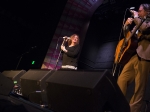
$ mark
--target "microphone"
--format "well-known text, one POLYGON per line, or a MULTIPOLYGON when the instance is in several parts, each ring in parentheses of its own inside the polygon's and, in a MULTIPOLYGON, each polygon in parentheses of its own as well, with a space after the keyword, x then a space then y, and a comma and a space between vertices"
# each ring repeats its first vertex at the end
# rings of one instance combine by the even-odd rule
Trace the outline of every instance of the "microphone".
POLYGON ((133 9, 135 9, 135 7, 130 7, 129 10, 132 14, 133 13, 133 9))
POLYGON ((136 8, 134 7, 130 7, 129 10, 132 15, 130 16, 134 18, 134 12, 133 14, 134 10, 132 10, 136 8))
POLYGON ((131 10, 135 9, 135 7, 130 7, 129 10, 131 10))
POLYGON ((64 36, 63 39, 70 39, 70 37, 64 36))

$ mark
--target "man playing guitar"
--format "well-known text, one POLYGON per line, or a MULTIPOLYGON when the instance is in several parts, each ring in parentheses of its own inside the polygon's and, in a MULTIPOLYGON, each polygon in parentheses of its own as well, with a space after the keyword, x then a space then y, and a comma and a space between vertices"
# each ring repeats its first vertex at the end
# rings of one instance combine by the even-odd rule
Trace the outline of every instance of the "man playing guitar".
POLYGON ((137 25, 133 28, 137 28, 135 27, 139 26, 139 30, 141 34, 141 36, 137 36, 138 38, 138 45, 136 50, 136 54, 132 56, 128 62, 125 65, 119 77, 118 78, 117 82, 120 88, 124 95, 126 95, 126 91, 129 84, 135 80, 135 88, 134 93, 130 101, 130 106, 131 112, 140 112, 141 107, 143 102, 144 95, 148 79, 148 76, 150 72, 150 4, 141 4, 139 8, 138 12, 133 10, 130 12, 133 14, 134 18, 128 18, 124 25, 124 30, 126 30, 125 28, 133 22, 137 25), (140 22, 143 21, 142 23, 140 22), (144 18, 144 22, 143 20, 144 18), (140 27, 139 25, 140 23, 140 27))

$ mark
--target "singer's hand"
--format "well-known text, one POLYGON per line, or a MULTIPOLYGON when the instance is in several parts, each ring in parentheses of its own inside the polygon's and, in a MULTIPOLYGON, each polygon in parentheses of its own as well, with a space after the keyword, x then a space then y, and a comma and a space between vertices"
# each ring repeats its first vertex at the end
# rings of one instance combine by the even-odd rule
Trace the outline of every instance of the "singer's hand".
POLYGON ((130 11, 133 15, 135 17, 133 18, 138 17, 138 12, 133 10, 131 10, 130 11))
POLYGON ((64 37, 64 41, 66 42, 71 39, 69 38, 71 37, 64 37))
POLYGON ((61 50, 64 50, 65 48, 65 46, 61 45, 61 50))
POLYGON ((133 18, 128 18, 125 23, 125 26, 132 24, 133 20, 133 18))
POLYGON ((61 50, 65 52, 67 52, 67 49, 66 51, 65 46, 61 45, 61 50))
POLYGON ((65 38, 66 43, 69 39, 70 38, 65 38))

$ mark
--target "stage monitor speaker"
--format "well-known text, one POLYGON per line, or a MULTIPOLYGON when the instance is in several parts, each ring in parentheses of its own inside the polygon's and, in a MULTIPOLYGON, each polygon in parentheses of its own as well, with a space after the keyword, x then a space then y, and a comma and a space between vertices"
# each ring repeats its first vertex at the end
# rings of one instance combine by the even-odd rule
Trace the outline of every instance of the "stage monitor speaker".
POLYGON ((40 70, 31 69, 29 70, 20 78, 21 80, 21 90, 23 97, 24 97, 31 101, 32 102, 39 104, 45 104, 47 103, 46 90, 45 92, 46 84, 45 82, 48 77, 52 75, 51 74, 55 71, 53 70, 46 70, 42 69, 44 70, 38 69, 40 70))
POLYGON ((14 85, 13 81, 6 77, 1 73, 0 74, 0 95, 6 95, 6 96, 10 94, 10 93, 13 89, 14 85))
POLYGON ((128 103, 126 99, 122 93, 115 80, 111 73, 107 70, 101 70, 97 71, 57 71, 52 74, 46 81, 47 85, 46 90, 47 90, 48 104, 49 109, 50 109, 57 112, 103 112, 107 111, 118 112, 130 112, 130 108, 128 103))
POLYGON ((5 70, 7 71, 3 71, 2 74, 8 78, 9 78, 13 81, 14 81, 15 84, 19 84, 20 86, 20 77, 27 72, 24 70, 5 70))

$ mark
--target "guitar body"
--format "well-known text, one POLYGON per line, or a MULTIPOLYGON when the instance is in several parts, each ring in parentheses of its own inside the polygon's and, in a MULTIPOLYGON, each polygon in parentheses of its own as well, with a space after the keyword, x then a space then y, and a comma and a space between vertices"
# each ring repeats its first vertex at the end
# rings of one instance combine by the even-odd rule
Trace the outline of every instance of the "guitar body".
POLYGON ((122 39, 123 40, 120 40, 116 48, 115 59, 115 63, 123 66, 125 65, 136 52, 136 49, 138 45, 138 40, 134 37, 130 38, 126 43, 125 45, 124 43, 125 39, 127 39, 130 35, 130 31, 127 35, 127 37, 122 39))

